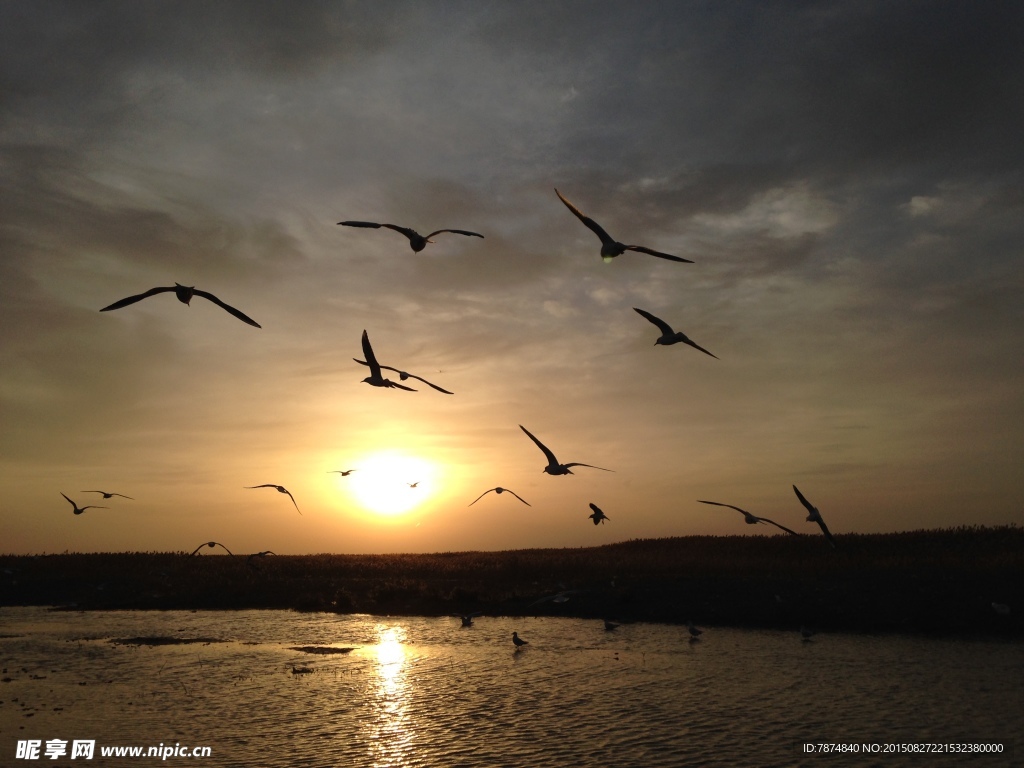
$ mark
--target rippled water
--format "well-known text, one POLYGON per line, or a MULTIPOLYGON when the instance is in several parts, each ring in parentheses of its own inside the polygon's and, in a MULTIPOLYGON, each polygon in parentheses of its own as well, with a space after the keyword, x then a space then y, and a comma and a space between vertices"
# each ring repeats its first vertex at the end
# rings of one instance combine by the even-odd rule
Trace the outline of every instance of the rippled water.
POLYGON ((100 745, 165 745, 210 746, 210 758, 170 757, 163 764, 221 766, 467 766, 914 765, 1021 765, 1020 734, 1024 721, 1024 648, 1008 643, 819 634, 809 643, 792 633, 707 628, 699 642, 689 642, 686 628, 632 623, 607 633, 599 621, 553 618, 479 618, 467 629, 455 618, 389 618, 266 611, 220 612, 57 612, 39 608, 0 608, 0 657, 5 670, 0 688, 0 765, 129 765, 137 760, 98 757, 100 745), (806 755, 803 743, 999 742, 1004 754, 957 758, 916 755, 806 755), (17 741, 31 739, 95 739, 96 760, 15 760, 17 741), (112 637, 217 638, 228 642, 169 645, 118 645, 112 637), (354 648, 350 653, 322 655, 289 648, 315 645, 354 648), (514 629, 531 644, 517 653, 510 640, 514 629))

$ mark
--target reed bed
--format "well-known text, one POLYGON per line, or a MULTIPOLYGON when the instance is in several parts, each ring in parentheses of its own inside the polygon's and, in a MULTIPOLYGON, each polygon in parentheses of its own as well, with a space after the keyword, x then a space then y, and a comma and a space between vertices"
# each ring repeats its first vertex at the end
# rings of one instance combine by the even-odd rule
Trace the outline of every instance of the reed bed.
POLYGON ((481 610, 486 615, 557 615, 639 621, 787 629, 808 625, 820 631, 900 632, 963 636, 1024 638, 1024 528, 1010 527, 972 527, 887 534, 849 534, 836 537, 839 547, 833 551, 821 537, 762 536, 682 537, 630 541, 589 548, 419 554, 354 555, 334 554, 253 557, 160 552, 32 555, 0 555, 0 605, 47 605, 71 609, 286 609, 386 615, 453 615, 481 610))

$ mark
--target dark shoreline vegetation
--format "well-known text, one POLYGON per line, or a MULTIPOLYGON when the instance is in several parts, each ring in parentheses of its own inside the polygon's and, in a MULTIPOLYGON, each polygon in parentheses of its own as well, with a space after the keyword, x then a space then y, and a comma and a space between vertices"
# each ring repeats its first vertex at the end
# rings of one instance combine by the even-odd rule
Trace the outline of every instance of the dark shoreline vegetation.
POLYGON ((1024 529, 1017 527, 971 527, 886 534, 838 535, 835 551, 819 536, 702 536, 635 540, 589 548, 379 555, 234 556, 160 552, 33 555, 0 555, 0 606, 43 605, 72 610, 281 609, 384 615, 453 615, 556 616, 654 622, 794 630, 805 624, 820 632, 839 631, 1021 639, 1024 635, 1024 529))

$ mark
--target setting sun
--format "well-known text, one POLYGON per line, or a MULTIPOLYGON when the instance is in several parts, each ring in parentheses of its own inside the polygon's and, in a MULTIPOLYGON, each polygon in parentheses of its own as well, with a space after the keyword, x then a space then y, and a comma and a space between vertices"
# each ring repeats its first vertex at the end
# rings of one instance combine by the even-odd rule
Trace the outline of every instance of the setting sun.
POLYGON ((436 473, 436 465, 423 459, 396 452, 382 452, 374 454, 359 462, 357 471, 347 478, 349 488, 362 507, 376 514, 384 516, 396 516, 409 511, 430 497, 436 473))

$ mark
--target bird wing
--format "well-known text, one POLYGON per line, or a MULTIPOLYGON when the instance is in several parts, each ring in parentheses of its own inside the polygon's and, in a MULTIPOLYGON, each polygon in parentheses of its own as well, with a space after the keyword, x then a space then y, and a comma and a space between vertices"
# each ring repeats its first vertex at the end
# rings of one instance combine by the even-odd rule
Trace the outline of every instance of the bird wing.
POLYGON ((220 542, 216 542, 216 544, 225 550, 229 555, 234 556, 232 552, 225 546, 224 545, 219 543, 220 542))
POLYGON ((816 521, 827 539, 833 548, 837 547, 832 536, 819 512, 817 516, 816 521))
POLYGON ((293 504, 300 515, 302 514, 297 505, 293 496, 288 490, 281 487, 281 488, 290 498, 293 502, 293 504))
POLYGON ((381 224, 380 226, 391 229, 404 235, 411 241, 421 236, 414 230, 413 229, 390 224, 381 224))
POLYGON ((337 224, 351 227, 372 228, 379 228, 383 225, 377 223, 360 221, 342 221, 337 224))
POLYGON ((206 291, 195 289, 193 294, 207 299, 219 306, 240 320, 254 327, 261 328, 260 324, 255 321, 237 309, 227 304, 212 294, 206 291))
POLYGON ((78 509, 77 504, 68 497, 62 492, 60 492, 63 497, 76 509, 78 509))
POLYGON ((795 485, 793 485, 793 489, 796 495, 801 503, 807 510, 811 515, 818 514, 818 510, 812 505, 806 499, 795 485))
POLYGON ((736 506, 731 505, 712 501, 698 500, 697 502, 706 504, 719 506, 726 507, 733 509, 745 515, 752 514, 736 506))
POLYGON ((174 292, 176 287, 157 287, 143 293, 127 297, 113 303, 99 310, 104 311, 115 310, 124 307, 142 300, 150 296, 165 292, 174 292))
MULTIPOLYGON (((440 392, 448 394, 454 394, 454 393, 435 385, 423 378, 409 373, 405 372, 406 376, 416 379, 424 383, 440 392)), ((394 371, 399 373, 403 373, 403 371, 387 366, 380 366, 383 368, 394 371)))
POLYGON ((267 487, 273 488, 277 489, 279 486, 272 484, 263 484, 255 486, 250 486, 244 487, 248 489, 253 489, 267 487))
POLYGON ((586 215, 561 195, 559 191, 555 188, 556 194, 559 198, 579 220, 599 237, 603 244, 614 244, 616 241, 608 235, 606 231, 592 219, 586 215))
POLYGON ((549 465, 558 465, 558 462, 554 454, 530 432, 526 428, 521 425, 519 425, 522 430, 542 451, 548 460, 549 465))
POLYGON ((603 515, 603 511, 593 503, 589 503, 590 508, 596 513, 603 515))
POLYGON ((708 355, 714 357, 712 358, 719 359, 715 355, 694 342, 688 338, 683 341, 690 346, 703 352, 708 355))
POLYGON ((661 319, 646 311, 639 308, 634 307, 634 311, 636 312, 653 324, 657 326, 663 333, 671 335, 675 333, 674 329, 661 319))
POLYGON ((812 505, 807 500, 794 484, 793 488, 799 500, 808 511, 813 519, 819 526, 832 547, 836 547, 834 540, 823 519, 818 509, 812 505))
POLYGON ((528 506, 532 506, 527 502, 519 496, 515 492, 508 489, 504 489, 506 493, 507 492, 510 493, 518 499, 523 503, 528 506))
POLYGON ((486 491, 479 496, 469 505, 467 506, 471 506, 473 505, 487 494, 495 490, 497 490, 492 488, 486 491))
POLYGON ((475 232, 456 229, 442 229, 431 233, 425 237, 428 239, 438 234, 439 234, 448 232, 468 236, 472 236, 481 238, 485 237, 483 235, 475 232))
POLYGON ((642 246, 634 245, 626 245, 624 250, 628 250, 638 252, 673 261, 685 263, 695 263, 691 260, 657 251, 642 246))
POLYGON ((408 391, 418 391, 415 389, 399 383, 391 381, 386 379, 388 386, 395 388, 399 388, 408 391))
POLYGON ((375 357, 369 340, 367 331, 364 329, 362 336, 362 349, 366 360, 365 364, 369 366, 371 370, 371 374, 376 378, 382 378, 380 366, 375 357))
POLYGON ((580 466, 599 469, 605 471, 613 472, 613 470, 603 468, 593 465, 582 463, 576 462, 572 462, 561 465, 565 467, 580 466))
POLYGON ((777 527, 786 532, 796 536, 800 536, 800 534, 770 519, 761 517, 758 518, 761 522, 768 523, 777 527))

